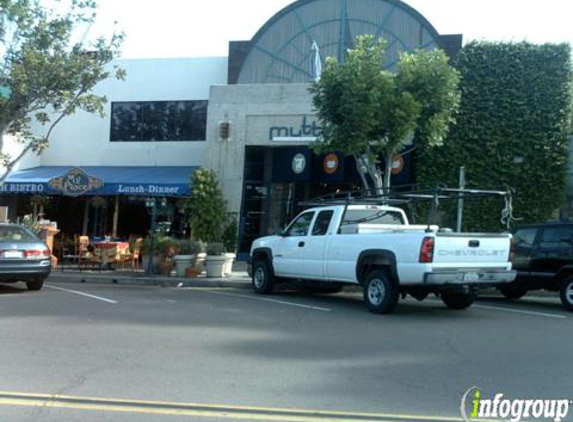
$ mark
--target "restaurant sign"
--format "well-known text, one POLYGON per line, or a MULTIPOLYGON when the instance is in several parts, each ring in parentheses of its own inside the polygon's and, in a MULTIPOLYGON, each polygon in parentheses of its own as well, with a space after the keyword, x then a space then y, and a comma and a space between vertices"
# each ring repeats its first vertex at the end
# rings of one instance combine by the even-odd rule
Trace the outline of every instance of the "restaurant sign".
POLYGON ((52 188, 62 193, 63 195, 75 197, 85 194, 93 190, 101 188, 104 184, 102 180, 88 175, 81 168, 75 168, 70 170, 62 176, 53 178, 49 180, 48 185, 52 188))

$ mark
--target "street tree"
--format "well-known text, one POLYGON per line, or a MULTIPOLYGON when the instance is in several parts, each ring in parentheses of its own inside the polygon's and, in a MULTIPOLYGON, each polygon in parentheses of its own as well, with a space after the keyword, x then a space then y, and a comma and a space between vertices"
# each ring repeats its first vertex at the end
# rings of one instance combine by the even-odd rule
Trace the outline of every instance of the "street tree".
POLYGON ((26 154, 31 151, 39 155, 48 147, 50 137, 55 127, 63 118, 79 110, 104 116, 105 96, 95 94, 93 90, 98 83, 112 76, 122 80, 125 75, 123 70, 109 63, 118 56, 124 34, 114 33, 106 38, 102 37, 92 41, 86 40, 88 32, 96 17, 96 3, 91 0, 52 0, 50 9, 42 0, 0 0, 0 165, 6 169, 0 179, 0 183, 5 179, 18 161, 26 154), (22 147, 22 151, 11 157, 6 149, 7 136, 13 137, 22 147))
POLYGON ((371 35, 357 36, 355 48, 348 50, 343 64, 331 57, 326 59, 326 66, 319 81, 312 84, 310 91, 313 95, 313 103, 323 130, 321 141, 315 145, 316 151, 323 152, 335 150, 354 157, 365 189, 375 189, 379 191, 390 187, 391 169, 394 156, 413 140, 417 147, 441 145, 455 116, 460 100, 458 72, 449 65, 447 55, 441 50, 437 49, 429 51, 419 50, 412 53, 402 53, 397 68, 397 72, 393 73, 384 69, 385 53, 388 43, 383 39, 376 39, 371 35), (378 157, 382 157, 385 170, 383 174, 378 157))

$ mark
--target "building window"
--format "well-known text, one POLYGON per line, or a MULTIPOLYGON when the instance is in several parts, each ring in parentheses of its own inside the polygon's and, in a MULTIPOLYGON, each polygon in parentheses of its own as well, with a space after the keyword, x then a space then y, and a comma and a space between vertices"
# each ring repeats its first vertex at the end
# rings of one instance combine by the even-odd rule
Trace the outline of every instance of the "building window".
POLYGON ((204 100, 196 101, 165 101, 143 102, 113 102, 111 109, 111 124, 110 141, 115 142, 189 141, 200 141, 206 139, 206 130, 207 108, 208 101, 204 100))

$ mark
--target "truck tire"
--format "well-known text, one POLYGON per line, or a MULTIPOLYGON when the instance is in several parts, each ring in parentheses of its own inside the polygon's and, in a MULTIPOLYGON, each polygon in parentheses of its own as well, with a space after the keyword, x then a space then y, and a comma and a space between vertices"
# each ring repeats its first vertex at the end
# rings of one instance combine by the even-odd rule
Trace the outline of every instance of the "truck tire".
POLYGON ((399 299, 399 292, 398 288, 385 271, 379 270, 374 270, 368 274, 363 285, 363 289, 364 301, 369 311, 378 314, 390 314, 395 310, 399 299))
POLYGON ((252 283, 255 293, 260 294, 272 294, 274 287, 274 277, 270 268, 269 264, 267 260, 259 260, 254 263, 252 273, 252 283))
POLYGON ((499 291, 502 293, 505 298, 514 300, 519 299, 527 294, 527 290, 525 287, 512 285, 505 285, 507 286, 503 286, 499 287, 499 291))
POLYGON ((37 279, 35 280, 31 280, 26 282, 27 289, 31 291, 38 291, 42 288, 43 284, 43 279, 37 279))
POLYGON ((458 310, 462 310, 467 308, 472 305, 476 298, 476 293, 442 293, 441 298, 444 303, 449 309, 458 310))
POLYGON ((573 277, 569 277, 562 282, 560 290, 560 297, 563 307, 568 311, 573 312, 573 277))

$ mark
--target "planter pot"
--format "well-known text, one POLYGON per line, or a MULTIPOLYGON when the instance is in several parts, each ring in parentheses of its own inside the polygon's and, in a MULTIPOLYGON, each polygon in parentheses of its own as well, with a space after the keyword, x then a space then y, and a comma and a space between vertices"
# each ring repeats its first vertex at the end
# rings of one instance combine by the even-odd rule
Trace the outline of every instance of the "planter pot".
POLYGON ((199 272, 200 273, 201 273, 205 271, 205 267, 206 253, 198 253, 197 256, 195 264, 195 268, 197 268, 199 272))
POLYGON ((173 267, 173 263, 170 261, 160 261, 158 265, 159 274, 166 275, 171 275, 171 272, 173 267))
POLYGON ((172 258, 175 265, 176 272, 178 277, 184 277, 185 275, 186 268, 195 266, 196 256, 194 255, 176 255, 172 258))
POLYGON ((207 256, 205 260, 206 274, 207 278, 219 278, 223 277, 225 267, 225 263, 227 259, 224 255, 219 256, 207 256))
POLYGON ((228 276, 232 274, 232 267, 234 260, 236 256, 234 253, 226 253, 224 255, 226 259, 225 263, 224 272, 224 276, 228 276))
MULTIPOLYGON (((152 258, 152 270, 153 274, 157 274, 159 273, 158 266, 160 260, 160 256, 158 255, 153 255, 152 258)), ((149 255, 143 255, 142 258, 142 269, 146 272, 148 267, 149 257, 149 255)))

